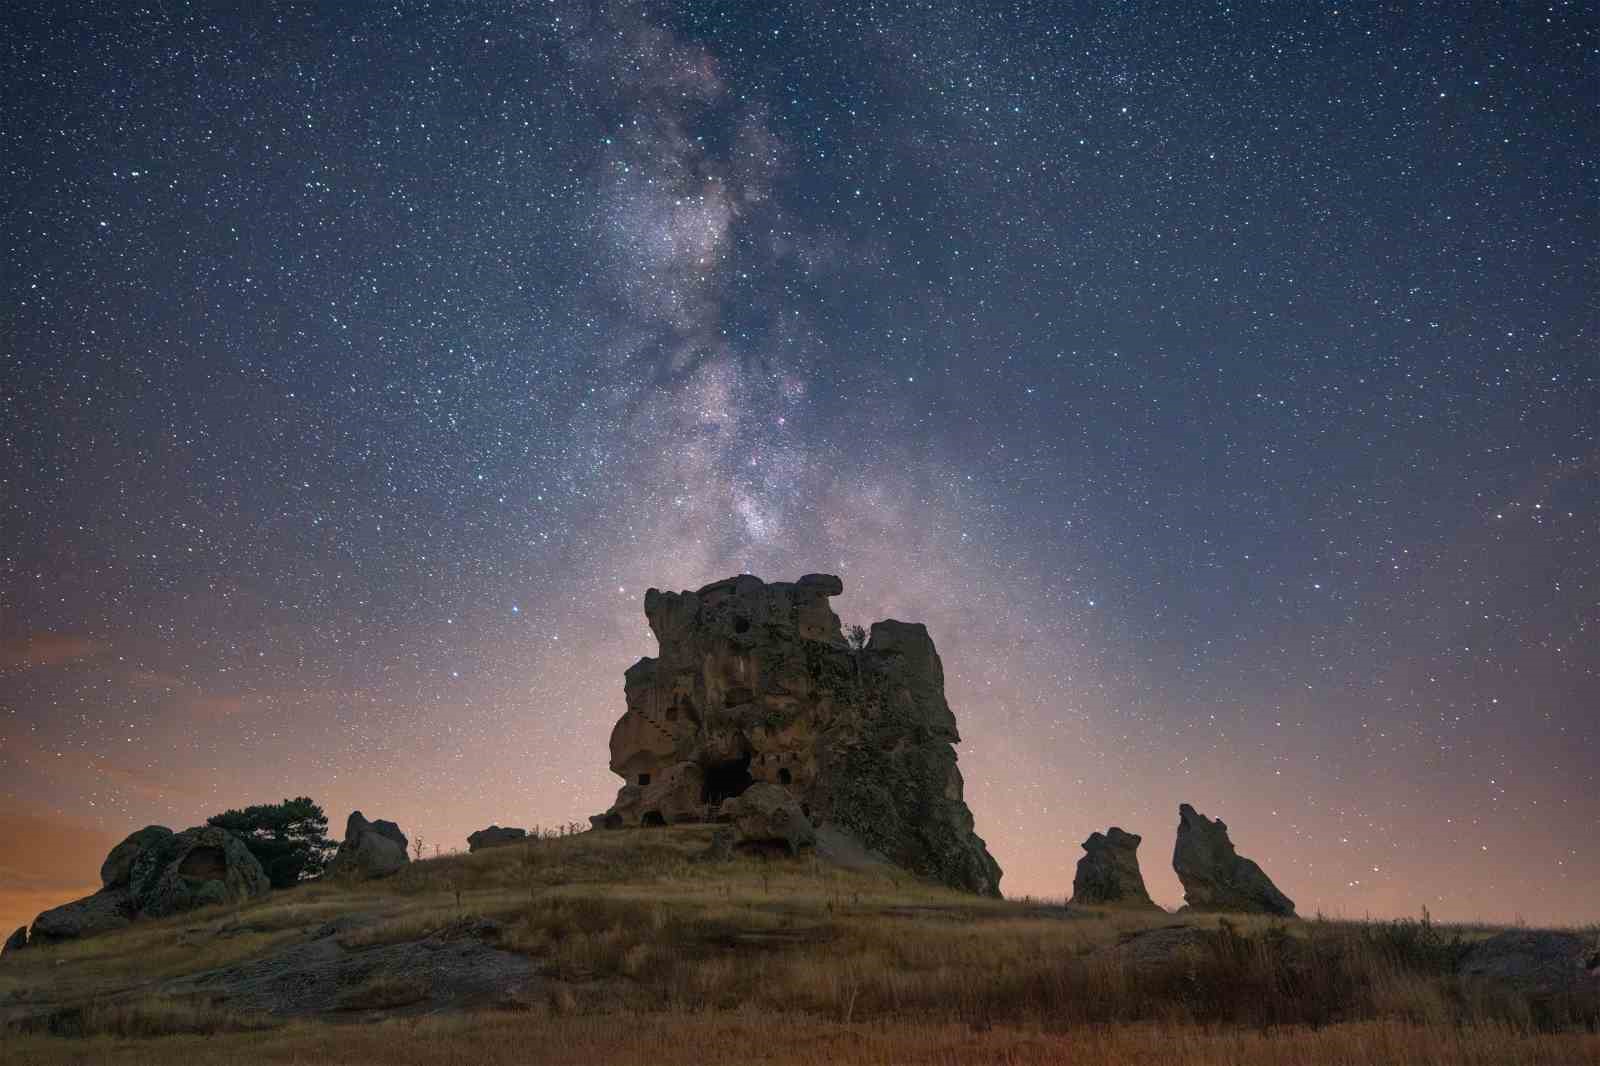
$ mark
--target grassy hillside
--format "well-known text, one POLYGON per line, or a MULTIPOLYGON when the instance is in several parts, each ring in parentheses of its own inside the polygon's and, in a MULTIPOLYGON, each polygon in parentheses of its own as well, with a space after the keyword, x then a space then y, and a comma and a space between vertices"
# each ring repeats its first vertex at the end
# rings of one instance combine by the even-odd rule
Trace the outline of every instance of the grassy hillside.
POLYGON ((1245 1062, 1366 1062, 1600 1063, 1600 999, 1463 983, 1454 974, 1460 952, 1486 929, 1443 928, 1419 921, 1365 924, 1110 913, 965 896, 881 867, 843 868, 812 857, 696 862, 711 837, 707 826, 589 834, 425 861, 382 883, 305 885, 243 906, 200 911, 75 944, 29 950, 0 959, 0 1017, 9 1025, 0 1060, 34 1062, 601 1062, 1245 1062))

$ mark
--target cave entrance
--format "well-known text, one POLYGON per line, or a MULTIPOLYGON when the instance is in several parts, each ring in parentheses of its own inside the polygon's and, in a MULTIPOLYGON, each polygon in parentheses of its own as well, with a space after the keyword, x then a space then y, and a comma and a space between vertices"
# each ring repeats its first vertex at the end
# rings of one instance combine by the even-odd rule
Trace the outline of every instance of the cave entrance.
POLYGON ((665 818, 659 810, 652 810, 644 813, 641 822, 642 826, 651 828, 664 827, 666 826, 665 818))
POLYGON ((749 770, 750 760, 748 755, 740 758, 712 764, 704 768, 702 802, 713 807, 725 800, 742 794, 754 782, 749 770))

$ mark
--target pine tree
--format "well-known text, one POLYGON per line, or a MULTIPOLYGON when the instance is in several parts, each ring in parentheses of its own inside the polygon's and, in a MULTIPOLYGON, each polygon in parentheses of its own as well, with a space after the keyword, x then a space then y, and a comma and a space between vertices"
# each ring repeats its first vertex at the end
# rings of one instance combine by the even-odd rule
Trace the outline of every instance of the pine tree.
POLYGON ((225 829, 238 836, 261 864, 274 889, 290 887, 302 878, 313 876, 321 872, 334 846, 327 836, 328 820, 322 809, 308 797, 297 797, 278 804, 252 805, 241 810, 231 809, 208 819, 207 824, 225 829))

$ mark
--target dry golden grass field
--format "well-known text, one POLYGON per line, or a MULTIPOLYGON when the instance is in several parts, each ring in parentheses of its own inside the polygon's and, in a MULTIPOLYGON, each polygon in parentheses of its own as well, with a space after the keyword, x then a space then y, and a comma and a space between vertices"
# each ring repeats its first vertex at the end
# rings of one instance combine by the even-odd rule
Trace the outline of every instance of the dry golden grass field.
POLYGON ((1238 919, 1085 911, 1053 904, 975 899, 880 867, 845 869, 813 857, 695 862, 711 836, 708 826, 586 834, 419 862, 385 882, 310 884, 248 904, 143 923, 101 938, 7 955, 0 963, 0 1061, 8 1063, 286 1063, 471 1064, 635 1062, 657 1064, 991 1063, 1224 1064, 1600 1064, 1600 995, 1539 995, 1514 986, 1464 982, 1454 972, 1461 951, 1490 929, 1438 926, 1422 920, 1380 923, 1238 919), (288 1012, 245 1009, 226 990, 249 973, 271 972, 273 988, 294 986, 296 953, 310 944, 339 961, 339 982, 288 1012), (407 944, 422 955, 465 951, 518 968, 518 977, 487 989, 442 969, 410 968, 407 944))

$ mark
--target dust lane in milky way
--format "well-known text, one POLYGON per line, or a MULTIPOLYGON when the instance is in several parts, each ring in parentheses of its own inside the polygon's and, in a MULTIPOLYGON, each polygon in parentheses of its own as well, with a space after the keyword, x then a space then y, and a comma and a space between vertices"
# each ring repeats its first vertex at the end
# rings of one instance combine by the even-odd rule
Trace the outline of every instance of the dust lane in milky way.
POLYGON ((1209 4, 1052 5, 550 5, 373 11, 297 5, 233 11, 10 4, 1 16, 4 291, 0 312, 0 796, 16 827, 0 836, 0 928, 90 887, 104 844, 149 821, 184 827, 226 807, 309 793, 339 822, 355 806, 448 850, 482 825, 580 822, 610 802, 605 745, 629 663, 655 650, 640 606, 646 587, 693 588, 732 574, 839 573, 845 622, 926 621, 943 657, 970 805, 1013 894, 1066 895, 1082 839, 1113 824, 1141 834, 1150 892, 1167 905, 1181 897, 1168 861, 1180 801, 1218 817, 1305 912, 1595 922, 1600 744, 1600 405, 1596 337, 1595 25, 1578 12, 1244 10, 1209 4))

